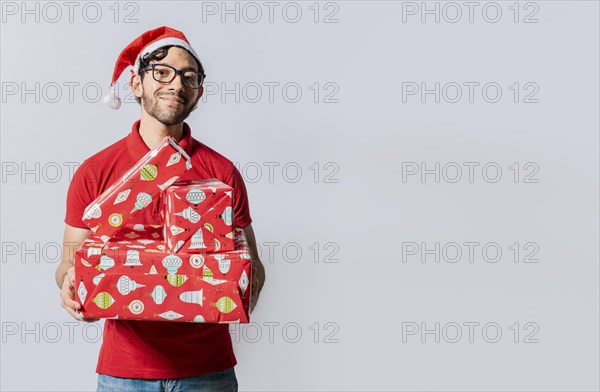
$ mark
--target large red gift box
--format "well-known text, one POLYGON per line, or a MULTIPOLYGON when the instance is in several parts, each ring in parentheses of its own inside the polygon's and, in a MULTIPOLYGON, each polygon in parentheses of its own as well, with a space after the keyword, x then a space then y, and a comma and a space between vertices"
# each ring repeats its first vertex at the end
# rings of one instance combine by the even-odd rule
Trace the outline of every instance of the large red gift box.
POLYGON ((173 253, 167 250, 162 237, 162 225, 140 225, 128 226, 106 242, 92 233, 75 255, 75 280, 76 298, 82 305, 81 316, 87 318, 113 318, 137 320, 184 321, 215 323, 247 323, 251 292, 251 261, 248 246, 242 229, 236 228, 234 232, 235 251, 214 253, 173 253))
POLYGON ((174 252, 218 252, 234 250, 233 230, 234 226, 233 217, 232 188, 226 184, 215 179, 207 180, 192 180, 177 182, 165 190, 165 205, 163 209, 165 227, 164 236, 168 249, 174 252))
POLYGON ((134 214, 147 206, 163 191, 176 181, 183 173, 191 168, 190 158, 187 154, 177 143, 173 137, 167 136, 158 146, 151 150, 116 182, 106 190, 86 208, 83 218, 84 223, 101 239, 105 242, 128 223, 134 214))

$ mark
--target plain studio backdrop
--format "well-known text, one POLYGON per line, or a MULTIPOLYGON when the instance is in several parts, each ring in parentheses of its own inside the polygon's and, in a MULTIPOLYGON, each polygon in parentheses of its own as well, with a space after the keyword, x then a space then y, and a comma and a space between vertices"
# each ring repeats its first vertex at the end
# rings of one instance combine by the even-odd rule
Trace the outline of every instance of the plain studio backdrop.
POLYGON ((201 57, 207 73, 205 97, 188 119, 193 136, 233 160, 244 176, 267 281, 250 325, 231 325, 241 391, 320 390, 599 390, 598 212, 599 4, 594 1, 477 2, 309 1, 285 2, 2 2, 1 53, 2 104, 1 113, 1 243, 1 389, 9 391, 94 391, 102 322, 89 325, 73 321, 61 307, 54 277, 64 226, 65 198, 72 172, 87 157, 125 136, 141 112, 125 85, 130 71, 118 81, 124 104, 117 112, 102 105, 118 53, 140 33, 165 24, 183 31, 201 57))

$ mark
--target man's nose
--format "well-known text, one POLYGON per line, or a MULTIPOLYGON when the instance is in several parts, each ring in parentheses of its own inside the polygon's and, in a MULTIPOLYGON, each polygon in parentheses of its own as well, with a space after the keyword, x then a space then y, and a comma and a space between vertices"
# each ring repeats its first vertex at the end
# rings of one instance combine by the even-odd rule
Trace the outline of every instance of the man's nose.
POLYGON ((181 74, 176 74, 174 79, 169 83, 169 88, 174 90, 179 91, 183 90, 185 87, 183 83, 183 74, 179 73, 181 74))

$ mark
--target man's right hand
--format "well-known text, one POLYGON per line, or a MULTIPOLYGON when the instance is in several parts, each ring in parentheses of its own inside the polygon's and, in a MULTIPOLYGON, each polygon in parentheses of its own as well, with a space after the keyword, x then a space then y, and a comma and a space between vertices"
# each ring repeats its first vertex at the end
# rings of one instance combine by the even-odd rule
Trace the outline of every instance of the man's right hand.
POLYGON ((96 321, 100 319, 83 319, 78 311, 82 307, 75 299, 75 276, 73 260, 75 251, 80 247, 82 242, 88 237, 90 230, 86 229, 78 228, 66 225, 64 234, 63 247, 63 256, 61 262, 57 268, 55 275, 56 282, 60 289, 61 306, 75 319, 87 322, 96 321))
POLYGON ((61 306, 74 318, 81 321, 90 322, 98 321, 100 319, 83 318, 78 311, 82 306, 75 300, 75 278, 74 267, 70 267, 65 274, 62 286, 60 293, 61 301, 61 306))

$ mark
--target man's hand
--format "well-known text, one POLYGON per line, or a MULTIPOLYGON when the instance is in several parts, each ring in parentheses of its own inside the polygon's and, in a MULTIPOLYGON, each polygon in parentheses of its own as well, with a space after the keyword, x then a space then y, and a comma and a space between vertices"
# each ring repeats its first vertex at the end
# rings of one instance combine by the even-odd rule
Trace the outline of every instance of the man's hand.
POLYGON ((82 306, 75 300, 75 276, 74 267, 70 267, 65 275, 60 293, 61 302, 61 306, 75 319, 87 322, 92 322, 97 321, 100 319, 83 318, 78 311, 82 306))
POLYGON ((265 272, 264 267, 258 258, 257 261, 258 262, 252 261, 252 288, 251 301, 250 306, 249 313, 251 313, 256 305, 265 280, 265 272))
POLYGON ((82 307, 79 303, 75 301, 75 277, 73 261, 75 252, 80 246, 83 241, 88 237, 90 230, 78 228, 67 225, 64 234, 62 259, 56 271, 55 278, 60 290, 61 305, 75 319, 87 322, 97 321, 99 319, 84 319, 78 311, 82 307))
POLYGON ((249 225, 243 229, 250 249, 251 260, 252 264, 252 289, 249 313, 252 313, 258 301, 259 296, 265 281, 265 270, 263 265, 259 258, 256 243, 255 235, 252 226, 249 225))

